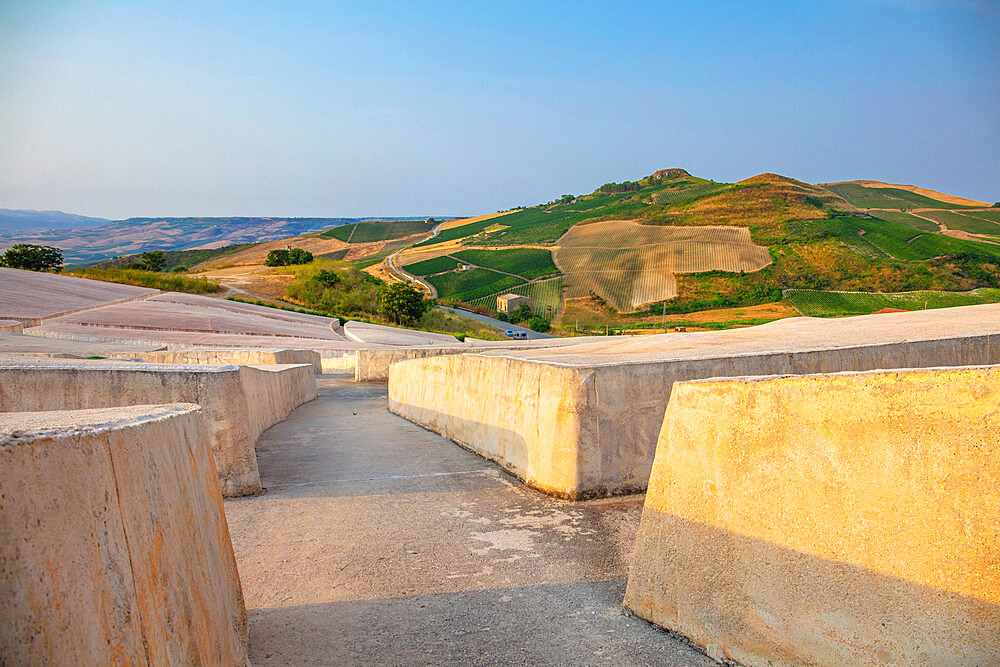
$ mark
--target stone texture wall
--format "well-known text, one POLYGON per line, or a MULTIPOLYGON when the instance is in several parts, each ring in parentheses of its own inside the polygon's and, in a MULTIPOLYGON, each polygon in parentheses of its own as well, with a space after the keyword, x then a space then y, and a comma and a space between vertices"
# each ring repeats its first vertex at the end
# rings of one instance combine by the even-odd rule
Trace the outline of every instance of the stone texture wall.
POLYGON ((639 616, 690 638, 715 658, 731 658, 748 665, 941 664, 1000 664, 1000 458, 1000 366, 767 378, 743 378, 677 383, 661 429, 624 603, 639 616))
POLYGON ((753 375, 817 373, 856 370, 1000 363, 1000 336, 981 335, 931 340, 865 344, 790 352, 772 352, 717 355, 709 347, 701 357, 636 362, 624 357, 618 364, 603 360, 590 366, 576 359, 566 364, 504 356, 468 354, 394 362, 389 370, 389 409, 486 457, 548 494, 575 499, 640 491, 646 486, 665 409, 674 381, 753 375))
POLYGON ((316 397, 315 375, 310 365, 224 366, 189 366, 76 361, 55 363, 38 361, 0 362, 0 412, 97 408, 172 402, 189 402, 202 406, 223 496, 236 496, 257 493, 261 488, 254 444, 263 430, 284 419, 293 408, 316 397))
POLYGON ((0 415, 0 598, 0 663, 12 665, 75 664, 248 664, 247 618, 228 529, 204 423, 193 404, 0 415))

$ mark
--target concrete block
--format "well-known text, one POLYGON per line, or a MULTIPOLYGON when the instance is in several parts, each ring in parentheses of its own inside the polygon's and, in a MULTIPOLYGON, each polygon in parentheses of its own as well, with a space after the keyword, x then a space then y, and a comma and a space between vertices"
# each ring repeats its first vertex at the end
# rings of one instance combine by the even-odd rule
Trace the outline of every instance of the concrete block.
POLYGON ((1000 663, 1000 451, 1000 366, 782 377, 721 379, 676 383, 662 424, 624 603, 639 616, 690 638, 717 659, 729 658, 748 665, 823 665, 874 664, 983 665, 1000 663))
POLYGON ((321 363, 322 373, 329 373, 356 372, 357 362, 357 356, 355 352, 350 354, 343 354, 336 356, 322 356, 321 363))
POLYGON ((293 408, 317 396, 312 365, 196 366, 138 364, 121 361, 24 360, 0 360, 0 412, 98 408, 146 404, 152 402, 190 402, 202 406, 223 496, 236 496, 257 493, 261 488, 254 445, 262 432, 287 416, 293 408))
POLYGON ((314 350, 298 349, 207 348, 203 349, 175 349, 151 352, 121 352, 112 354, 112 358, 126 358, 139 359, 154 363, 197 365, 235 365, 258 364, 311 364, 316 373, 322 372, 320 354, 314 350))
POLYGON ((228 529, 204 426, 196 405, 178 404, 85 411, 0 414, 0 597, 0 664, 248 664, 247 618, 228 529))
POLYGON ((803 318, 733 331, 603 339, 567 346, 518 351, 487 352, 398 361, 389 369, 389 409, 494 461, 530 485, 552 495, 573 499, 638 492, 646 487, 665 408, 674 382, 701 378, 1000 363, 1000 305, 991 305, 828 320, 803 318))
POLYGON ((0 333, 6 333, 21 334, 23 330, 23 323, 18 320, 0 320, 0 333))

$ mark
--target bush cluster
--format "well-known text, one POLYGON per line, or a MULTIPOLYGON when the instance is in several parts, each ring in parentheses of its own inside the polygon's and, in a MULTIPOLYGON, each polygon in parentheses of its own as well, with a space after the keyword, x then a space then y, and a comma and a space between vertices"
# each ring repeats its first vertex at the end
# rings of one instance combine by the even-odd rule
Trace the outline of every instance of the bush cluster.
POLYGON ((269 251, 264 263, 265 266, 272 267, 307 264, 313 261, 314 258, 311 252, 298 248, 292 248, 290 249, 276 249, 269 251))

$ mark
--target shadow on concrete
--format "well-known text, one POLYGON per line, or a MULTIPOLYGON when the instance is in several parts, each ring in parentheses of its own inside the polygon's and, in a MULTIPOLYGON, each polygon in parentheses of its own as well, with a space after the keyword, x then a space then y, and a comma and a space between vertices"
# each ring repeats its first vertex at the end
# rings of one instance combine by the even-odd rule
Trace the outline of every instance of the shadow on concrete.
MULTIPOLYGON (((647 508, 638 533, 626 604, 638 615, 689 638, 718 655, 721 646, 732 659, 810 664, 1000 664, 1000 606, 990 601, 880 573, 857 565, 832 560, 647 508)), ((954 583, 980 587, 983 596, 998 594, 995 553, 987 548, 976 572, 955 572, 954 583)), ((915 553, 901 553, 895 566, 930 572, 930 551, 936 546, 928 543, 922 564, 915 553)))
POLYGON ((623 614, 620 605, 626 582, 622 578, 612 580, 483 590, 382 599, 353 600, 279 608, 250 610, 251 661, 255 664, 425 665, 551 665, 586 664, 641 665, 714 665, 713 661, 643 620, 623 614))

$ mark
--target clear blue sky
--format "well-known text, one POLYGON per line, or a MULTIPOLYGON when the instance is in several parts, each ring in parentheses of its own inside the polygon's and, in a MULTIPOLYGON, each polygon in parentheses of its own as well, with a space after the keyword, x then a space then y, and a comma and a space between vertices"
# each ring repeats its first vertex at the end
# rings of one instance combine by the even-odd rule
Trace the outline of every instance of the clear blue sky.
POLYGON ((592 190, 605 181, 638 178, 660 168, 679 166, 703 177, 734 181, 769 170, 813 182, 867 178, 920 185, 992 202, 1000 199, 1000 2, 970 0, 693 3, 437 2, 433 3, 75 2, 0 0, 0 208, 51 208, 104 217, 151 215, 256 215, 323 216, 475 214, 592 190))

